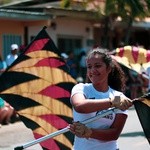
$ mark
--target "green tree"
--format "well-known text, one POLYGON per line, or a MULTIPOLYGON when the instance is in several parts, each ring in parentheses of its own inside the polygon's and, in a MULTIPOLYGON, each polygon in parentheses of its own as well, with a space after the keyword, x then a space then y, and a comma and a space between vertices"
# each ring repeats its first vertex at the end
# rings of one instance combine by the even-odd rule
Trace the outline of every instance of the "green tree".
MULTIPOLYGON (((7 4, 16 0, 0 0, 0 5, 7 4)), ((17 0, 16 1, 17 1, 17 0)))
POLYGON ((121 17, 123 22, 127 24, 126 31, 126 37, 124 43, 127 44, 128 44, 131 31, 131 29, 133 21, 141 21, 145 19, 146 17, 150 16, 150 1, 148 0, 112 0, 106 0, 105 11, 105 13, 106 17, 110 17, 110 19, 112 19, 111 16, 121 17))
MULTIPOLYGON (((104 28, 105 42, 103 46, 107 48, 112 48, 112 35, 114 31, 114 25, 116 24, 118 16, 119 17, 121 18, 121 23, 124 23, 126 26, 126 36, 123 43, 128 44, 131 31, 131 29, 133 21, 140 21, 144 19, 149 16, 150 16, 150 1, 148 0, 105 0, 105 2, 103 6, 102 3, 97 3, 97 0, 83 0, 82 3, 77 3, 81 6, 82 4, 82 8, 86 10, 87 8, 91 8, 88 6, 95 6, 89 11, 94 11, 97 18, 100 22, 100 23, 104 25, 104 28)), ((74 8, 74 0, 62 0, 62 7, 67 8, 74 8)))

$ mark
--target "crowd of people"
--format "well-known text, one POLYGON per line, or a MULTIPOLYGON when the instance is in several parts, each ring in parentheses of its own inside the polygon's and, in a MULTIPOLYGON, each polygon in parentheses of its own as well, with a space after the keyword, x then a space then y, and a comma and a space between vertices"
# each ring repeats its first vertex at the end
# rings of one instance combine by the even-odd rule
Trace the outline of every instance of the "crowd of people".
MULTIPOLYGON (((135 71, 131 69, 127 69, 127 67, 124 71, 124 67, 122 68, 126 75, 126 89, 125 94, 132 99, 134 99, 148 91, 148 89, 150 89, 149 79, 150 73, 150 69, 146 70, 140 74, 135 71)), ((72 51, 68 51, 70 52, 62 53, 61 57, 65 60, 67 67, 68 65, 69 71, 69 72, 73 78, 75 78, 78 83, 85 83, 87 78, 87 73, 86 62, 87 54, 85 51, 81 51, 81 53, 77 56, 76 57, 72 51)))
POLYGON ((84 51, 80 51, 82 52, 78 55, 80 56, 75 56, 74 52, 73 51, 69 51, 65 53, 63 52, 61 55, 61 57, 65 60, 66 64, 68 67, 69 72, 71 76, 79 82, 85 82, 86 76, 86 52, 84 51))

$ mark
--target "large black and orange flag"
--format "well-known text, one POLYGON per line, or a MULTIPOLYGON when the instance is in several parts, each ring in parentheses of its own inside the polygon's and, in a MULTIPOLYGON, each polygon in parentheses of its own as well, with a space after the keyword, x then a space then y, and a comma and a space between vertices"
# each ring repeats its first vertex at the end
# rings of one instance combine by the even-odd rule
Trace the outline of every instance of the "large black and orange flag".
MULTIPOLYGON (((0 97, 6 100, 9 104, 13 106, 19 115, 24 124, 29 128, 33 130, 34 137, 37 139, 51 133, 61 129, 67 126, 72 120, 72 110, 70 102, 70 93, 72 88, 76 82, 68 73, 67 68, 65 62, 61 59, 59 50, 56 47, 52 40, 47 33, 44 27, 38 34, 25 50, 11 66, 1 75, 0 80, 0 97)), ((73 140, 73 136, 69 131, 52 139, 50 139, 40 143, 44 150, 70 150, 72 146, 73 140)))

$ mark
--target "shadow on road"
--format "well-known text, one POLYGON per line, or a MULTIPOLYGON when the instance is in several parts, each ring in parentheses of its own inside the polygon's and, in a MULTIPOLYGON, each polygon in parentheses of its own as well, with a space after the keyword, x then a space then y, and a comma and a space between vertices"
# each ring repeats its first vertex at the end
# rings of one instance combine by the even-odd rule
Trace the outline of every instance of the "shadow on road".
POLYGON ((123 133, 119 136, 122 137, 132 137, 143 136, 144 137, 145 136, 143 132, 131 132, 129 133, 123 133))

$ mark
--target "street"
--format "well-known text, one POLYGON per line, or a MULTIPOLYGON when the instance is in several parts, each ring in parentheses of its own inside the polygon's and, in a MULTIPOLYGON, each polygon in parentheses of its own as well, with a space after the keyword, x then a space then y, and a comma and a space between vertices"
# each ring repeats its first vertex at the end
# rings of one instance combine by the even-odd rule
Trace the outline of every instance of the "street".
POLYGON ((118 141, 120 150, 150 150, 150 146, 146 138, 145 137, 144 133, 139 120, 135 110, 132 106, 128 112, 128 117, 127 121, 118 141))
MULTIPOLYGON (((118 140, 120 150, 149 150, 150 148, 150 146, 146 138, 145 137, 141 126, 137 115, 134 108, 130 108, 128 112, 129 114, 126 124, 119 139, 118 140)), ((0 128, 0 150, 12 150, 16 147, 18 146, 22 146, 22 144, 25 144, 34 140, 32 135, 32 131, 31 130, 26 128, 24 124, 21 122, 17 122, 9 125, 5 125, 0 128)), ((33 146, 26 148, 29 150, 41 150, 39 144, 37 144, 33 146)))

